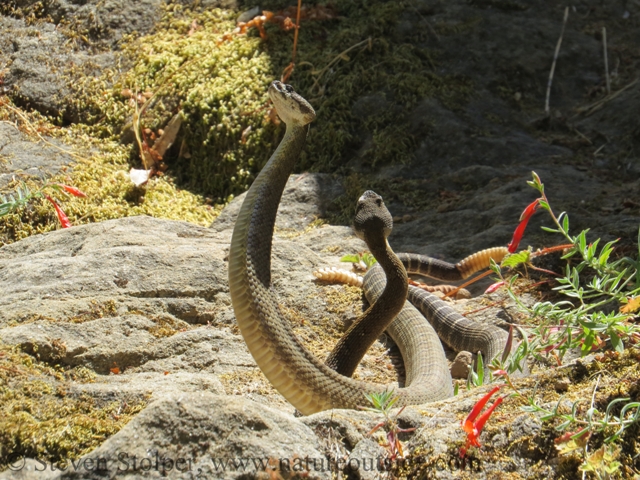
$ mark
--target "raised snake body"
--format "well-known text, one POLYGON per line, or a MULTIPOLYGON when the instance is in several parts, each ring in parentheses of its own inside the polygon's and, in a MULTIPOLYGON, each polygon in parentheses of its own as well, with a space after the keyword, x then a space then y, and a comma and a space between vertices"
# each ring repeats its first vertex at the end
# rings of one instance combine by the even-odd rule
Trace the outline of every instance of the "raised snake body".
MULTIPOLYGON (((316 117, 312 107, 289 86, 276 81, 269 87, 269 94, 280 117, 286 125, 285 136, 250 188, 238 215, 232 238, 229 257, 229 285, 232 302, 238 324, 245 341, 257 364, 274 387, 304 415, 331 408, 354 408, 365 403, 364 394, 394 389, 398 406, 424 403, 452 396, 451 379, 441 344, 432 328, 412 306, 403 305, 397 317, 386 329, 400 348, 405 364, 407 388, 400 388, 358 381, 341 374, 314 356, 294 334, 287 320, 280 311, 275 293, 270 289, 270 261, 273 231, 279 202, 287 180, 305 142, 309 123, 316 117)), ((383 276, 366 289, 373 303, 383 292, 386 281, 383 276)))

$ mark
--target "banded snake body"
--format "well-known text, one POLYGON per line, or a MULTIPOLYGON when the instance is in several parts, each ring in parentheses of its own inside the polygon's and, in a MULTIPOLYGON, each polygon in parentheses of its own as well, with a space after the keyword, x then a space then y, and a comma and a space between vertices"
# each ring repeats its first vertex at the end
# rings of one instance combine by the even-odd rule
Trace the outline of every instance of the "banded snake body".
MULTIPOLYGON (((391 218, 379 195, 367 191, 358 202, 356 233, 366 241, 379 264, 368 275, 371 281, 366 281, 365 292, 372 305, 344 336, 325 363, 313 355, 294 334, 290 325, 279 309, 277 298, 270 286, 270 259, 275 218, 284 187, 304 145, 310 122, 314 120, 315 113, 311 105, 288 85, 274 80, 269 89, 269 95, 281 120, 287 125, 283 139, 248 191, 234 227, 229 256, 229 286, 233 307, 240 330, 251 354, 269 381, 287 400, 304 415, 332 408, 355 408, 365 403, 364 394, 379 393, 392 389, 398 398, 397 406, 426 403, 452 396, 452 383, 443 349, 436 333, 413 306, 405 302, 407 291, 407 274, 386 240, 392 226, 391 218), (365 382, 349 377, 370 345, 385 329, 398 345, 405 363, 406 387, 400 388, 365 382)), ((435 307, 437 317, 449 317, 439 307, 435 307)), ((452 322, 457 326, 459 318, 452 322)))

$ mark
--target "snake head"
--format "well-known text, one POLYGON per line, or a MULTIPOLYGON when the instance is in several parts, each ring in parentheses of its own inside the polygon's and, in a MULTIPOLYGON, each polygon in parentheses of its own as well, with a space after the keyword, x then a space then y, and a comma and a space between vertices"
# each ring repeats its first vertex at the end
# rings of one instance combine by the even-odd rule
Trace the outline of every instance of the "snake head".
POLYGON ((301 126, 311 123, 316 117, 313 107, 289 85, 276 80, 272 82, 268 90, 268 94, 274 105, 277 113, 281 120, 287 125, 291 124, 301 126))
POLYGON ((356 235, 363 240, 365 236, 382 235, 386 239, 391 232, 393 227, 393 222, 392 217, 385 205, 381 196, 370 190, 365 192, 358 200, 353 225, 356 235))

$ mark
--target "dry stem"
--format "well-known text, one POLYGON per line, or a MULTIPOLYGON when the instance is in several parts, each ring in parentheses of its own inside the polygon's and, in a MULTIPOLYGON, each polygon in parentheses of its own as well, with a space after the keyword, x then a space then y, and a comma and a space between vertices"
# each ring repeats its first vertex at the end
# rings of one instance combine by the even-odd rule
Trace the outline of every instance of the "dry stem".
POLYGON ((569 7, 566 7, 565 10, 562 28, 560 36, 557 43, 552 64, 547 87, 545 107, 545 113, 549 114, 550 109, 549 107, 550 95, 551 87, 555 70, 556 64, 563 38, 568 17, 569 13, 569 7))

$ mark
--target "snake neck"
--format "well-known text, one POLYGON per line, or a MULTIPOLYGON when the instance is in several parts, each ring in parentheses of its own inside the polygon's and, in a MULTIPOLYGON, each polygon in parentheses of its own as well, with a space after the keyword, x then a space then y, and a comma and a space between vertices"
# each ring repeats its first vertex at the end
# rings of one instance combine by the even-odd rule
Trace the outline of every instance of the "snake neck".
POLYGON ((326 364, 339 373, 348 377, 352 376, 366 352, 375 341, 385 330, 402 308, 407 297, 408 287, 408 279, 406 271, 402 263, 395 254, 384 237, 364 233, 364 239, 375 258, 384 271, 387 279, 386 285, 383 292, 377 301, 358 319, 354 323, 340 340, 327 359, 326 364))
POLYGON ((271 255, 273 234, 278 207, 287 181, 297 159, 304 146, 309 126, 302 126, 287 124, 285 135, 277 148, 261 171, 249 190, 238 215, 231 242, 229 259, 230 263, 230 286, 232 301, 236 290, 234 281, 245 282, 248 277, 257 278, 265 288, 269 288, 271 276, 271 255), (253 268, 245 269, 244 265, 249 265, 253 268), (234 276, 231 272, 238 272, 234 276))

